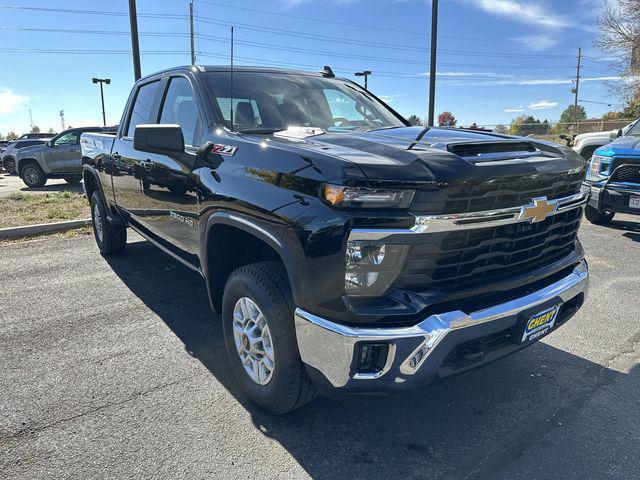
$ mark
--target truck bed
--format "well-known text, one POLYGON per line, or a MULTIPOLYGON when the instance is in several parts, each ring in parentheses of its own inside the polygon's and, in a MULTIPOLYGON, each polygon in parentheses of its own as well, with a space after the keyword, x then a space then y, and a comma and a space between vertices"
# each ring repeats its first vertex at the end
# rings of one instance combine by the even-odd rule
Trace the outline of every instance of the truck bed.
POLYGON ((89 159, 95 162, 104 156, 110 154, 114 143, 116 134, 114 133, 82 133, 80 142, 83 160, 89 159))

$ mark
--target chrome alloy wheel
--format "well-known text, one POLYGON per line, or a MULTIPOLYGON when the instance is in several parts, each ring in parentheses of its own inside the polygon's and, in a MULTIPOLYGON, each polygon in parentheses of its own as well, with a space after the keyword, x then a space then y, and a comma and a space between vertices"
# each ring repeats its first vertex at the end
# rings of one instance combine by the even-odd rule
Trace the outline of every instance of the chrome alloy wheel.
POLYGON ((24 178, 25 182, 29 185, 35 185, 39 180, 39 173, 35 168, 31 167, 26 167, 23 173, 24 178))
POLYGON ((93 223, 96 236, 101 243, 103 239, 103 227, 102 220, 99 207, 96 202, 93 209, 93 223))
POLYGON ((242 297, 236 302, 233 313, 233 331, 236 349, 243 367, 251 379, 259 385, 266 385, 271 380, 275 365, 272 339, 266 317, 254 301, 247 297, 242 297))

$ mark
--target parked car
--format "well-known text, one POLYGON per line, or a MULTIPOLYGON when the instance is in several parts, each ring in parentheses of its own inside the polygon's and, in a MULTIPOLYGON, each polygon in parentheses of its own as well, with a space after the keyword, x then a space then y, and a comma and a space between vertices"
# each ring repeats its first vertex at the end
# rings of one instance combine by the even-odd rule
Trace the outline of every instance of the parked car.
POLYGON ((16 156, 21 149, 42 144, 46 141, 37 139, 27 139, 25 140, 16 140, 9 143, 1 155, 0 160, 2 163, 3 169, 7 171, 11 174, 16 174, 16 156))
POLYGON ((22 135, 18 138, 18 140, 27 139, 43 139, 56 137, 57 133, 48 133, 50 132, 45 133, 37 132, 39 133, 29 132, 31 133, 26 133, 22 135))
POLYGON ((422 385, 477 367, 524 348, 565 323, 583 305, 589 272, 577 234, 589 190, 582 187, 587 162, 571 149, 542 141, 461 129, 411 127, 407 121, 371 93, 350 80, 336 78, 327 66, 319 74, 249 67, 235 69, 232 88, 228 67, 179 67, 142 78, 133 87, 117 135, 82 133, 84 187, 91 206, 95 239, 102 255, 118 254, 126 248, 127 226, 203 277, 213 309, 221 314, 225 341, 233 374, 251 400, 273 414, 290 411, 313 399, 317 388, 362 394, 388 393, 422 385))
POLYGON ((622 130, 611 132, 612 142, 596 150, 590 161, 586 180, 586 184, 591 187, 591 195, 585 211, 586 218, 591 222, 597 224, 609 224, 617 213, 624 213, 640 215, 640 121, 637 121, 624 135, 622 130))
POLYGON ((82 178, 82 171, 80 141, 80 135, 84 132, 115 132, 118 127, 84 127, 65 130, 47 142, 21 149, 15 156, 15 169, 28 187, 42 187, 49 178, 63 178, 69 183, 79 183, 82 178))
MULTIPOLYGON (((591 157, 596 149, 607 144, 612 140, 610 138, 611 132, 592 132, 590 133, 585 133, 577 135, 573 138, 573 149, 583 156, 588 161, 591 157)), ((640 122, 640 119, 637 120, 629 124, 622 129, 622 134, 625 135, 632 127, 640 122)), ((618 129, 615 130, 617 136, 618 129)))

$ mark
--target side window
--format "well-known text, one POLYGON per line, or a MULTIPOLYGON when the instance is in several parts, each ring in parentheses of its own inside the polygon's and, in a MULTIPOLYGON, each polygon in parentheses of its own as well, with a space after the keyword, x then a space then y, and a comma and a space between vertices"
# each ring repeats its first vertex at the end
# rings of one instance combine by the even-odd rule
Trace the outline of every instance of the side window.
POLYGON ((185 145, 197 147, 202 143, 203 129, 203 125, 199 113, 192 89, 187 79, 183 77, 173 77, 170 81, 168 89, 162 106, 160 124, 177 124, 181 126, 184 138, 185 145))
POLYGON ((138 89, 125 136, 129 137, 133 137, 136 125, 141 124, 149 123, 150 119, 151 110, 160 81, 156 81, 142 86, 138 89))
POLYGON ((73 145, 78 144, 79 136, 78 132, 70 132, 57 138, 54 142, 54 146, 73 145))

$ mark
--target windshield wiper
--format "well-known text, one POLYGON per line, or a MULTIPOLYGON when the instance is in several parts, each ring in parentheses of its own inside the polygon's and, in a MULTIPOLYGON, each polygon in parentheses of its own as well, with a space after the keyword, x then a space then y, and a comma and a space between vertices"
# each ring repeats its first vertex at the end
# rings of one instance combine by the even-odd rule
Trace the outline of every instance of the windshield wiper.
POLYGON ((242 133, 263 134, 271 134, 282 131, 286 130, 287 129, 279 128, 267 128, 258 127, 254 128, 249 128, 237 130, 238 133, 242 133))

